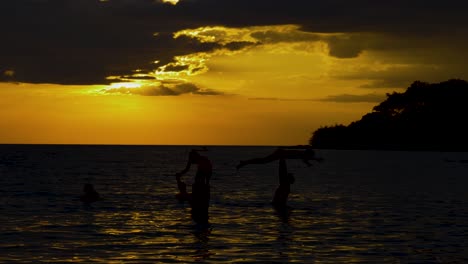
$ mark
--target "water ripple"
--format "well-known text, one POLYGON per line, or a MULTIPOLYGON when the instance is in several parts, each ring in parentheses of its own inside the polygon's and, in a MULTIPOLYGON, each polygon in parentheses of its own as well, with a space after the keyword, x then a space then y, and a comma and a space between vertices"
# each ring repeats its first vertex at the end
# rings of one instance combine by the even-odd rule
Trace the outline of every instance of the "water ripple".
MULTIPOLYGON (((210 227, 200 227, 191 222, 189 204, 178 203, 174 198, 176 190, 174 179, 165 175, 178 171, 185 165, 188 147, 70 146, 0 146, 0 236, 0 263, 209 263, 468 263, 468 199, 465 187, 467 183, 467 167, 448 164, 443 159, 467 159, 466 153, 373 152, 322 151, 325 162, 312 168, 304 168, 300 162, 287 164, 295 172, 296 182, 292 187, 288 210, 278 212, 269 205, 277 184, 276 164, 251 167, 236 173, 234 166, 238 160, 267 154, 272 148, 254 148, 216 147, 207 152, 215 164, 210 212, 210 227), (82 185, 91 181, 104 199, 90 206, 83 206, 79 201, 82 185)), ((185 177, 190 185, 193 172, 185 177)))

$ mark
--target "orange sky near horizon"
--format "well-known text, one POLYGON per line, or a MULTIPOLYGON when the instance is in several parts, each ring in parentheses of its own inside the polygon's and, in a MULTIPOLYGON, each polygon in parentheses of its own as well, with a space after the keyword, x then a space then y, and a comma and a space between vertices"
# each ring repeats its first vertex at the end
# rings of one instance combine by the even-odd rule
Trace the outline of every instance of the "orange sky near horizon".
MULTIPOLYGON (((114 83, 110 85, 71 85, 0 82, 0 143, 43 144, 132 144, 155 145, 286 145, 307 144, 312 132, 320 127, 338 124, 348 124, 359 119, 385 98, 387 92, 400 91, 411 84, 415 76, 431 76, 428 81, 443 81, 450 74, 428 75, 438 66, 409 60, 404 54, 392 51, 365 49, 356 53, 351 42, 340 46, 333 41, 352 41, 358 37, 368 45, 387 41, 386 37, 376 34, 317 33, 305 32, 295 25, 275 25, 269 26, 236 28, 220 27, 205 27, 182 30, 173 34, 175 39, 183 37, 194 39, 201 43, 225 45, 263 42, 242 48, 223 48, 178 56, 169 64, 157 66, 154 71, 146 72, 136 69, 128 77, 108 76, 114 83), (391 76, 396 82, 384 82, 380 79, 391 76)), ((15 70, 7 70, 2 75, 15 76, 15 70)))
MULTIPOLYGON (((346 122, 357 118, 363 113, 359 112, 354 113, 343 107, 327 102, 265 100, 252 100, 239 96, 197 96, 193 95, 149 97, 117 94, 94 94, 100 87, 66 87, 58 85, 42 85, 20 84, 0 84, 0 143, 13 144, 117 144, 170 145, 275 145, 306 144, 313 130, 331 120, 346 122)), ((370 104, 360 104, 361 111, 369 111, 370 104)))

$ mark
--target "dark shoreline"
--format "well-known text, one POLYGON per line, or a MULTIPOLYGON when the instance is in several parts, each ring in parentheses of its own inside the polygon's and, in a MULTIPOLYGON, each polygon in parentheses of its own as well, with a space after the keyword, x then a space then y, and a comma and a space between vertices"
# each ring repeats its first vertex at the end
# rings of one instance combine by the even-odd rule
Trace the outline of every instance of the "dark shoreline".
POLYGON ((441 148, 429 147, 425 148, 407 147, 382 147, 362 146, 356 146, 352 147, 323 147, 315 148, 313 149, 320 150, 352 150, 375 151, 397 151, 418 152, 468 152, 468 149, 462 148, 441 148))

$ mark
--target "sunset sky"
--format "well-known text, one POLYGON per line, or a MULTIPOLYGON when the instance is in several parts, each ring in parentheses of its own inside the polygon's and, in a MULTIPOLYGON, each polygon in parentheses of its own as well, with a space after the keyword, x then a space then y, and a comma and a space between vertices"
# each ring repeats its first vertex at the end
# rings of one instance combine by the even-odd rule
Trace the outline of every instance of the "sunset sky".
POLYGON ((468 20, 466 16, 468 1, 402 1, 298 0, 294 1, 262 0, 5 0, 0 2, 0 22, 2 26, 0 46, 0 143, 81 144, 272 145, 306 144, 313 131, 324 125, 345 124, 357 120, 385 98, 386 93, 403 91, 414 81, 439 82, 455 78, 468 79, 468 20))

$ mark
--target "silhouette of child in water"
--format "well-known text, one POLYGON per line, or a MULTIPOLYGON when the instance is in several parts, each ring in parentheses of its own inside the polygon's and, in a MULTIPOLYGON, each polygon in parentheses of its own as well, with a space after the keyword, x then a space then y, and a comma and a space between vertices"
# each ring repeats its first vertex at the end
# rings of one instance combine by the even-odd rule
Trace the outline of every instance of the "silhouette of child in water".
POLYGON ((99 200, 100 200, 100 196, 98 192, 95 190, 93 185, 88 183, 89 184, 85 184, 83 189, 84 193, 84 194, 80 196, 80 200, 84 203, 86 204, 90 204, 99 200))
POLYGON ((176 198, 181 202, 186 201, 191 202, 191 194, 187 192, 187 188, 185 183, 180 180, 180 178, 176 178, 177 182, 178 190, 179 188, 179 193, 176 194, 176 198))

